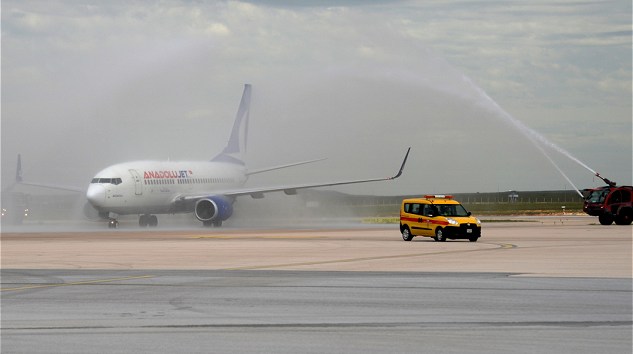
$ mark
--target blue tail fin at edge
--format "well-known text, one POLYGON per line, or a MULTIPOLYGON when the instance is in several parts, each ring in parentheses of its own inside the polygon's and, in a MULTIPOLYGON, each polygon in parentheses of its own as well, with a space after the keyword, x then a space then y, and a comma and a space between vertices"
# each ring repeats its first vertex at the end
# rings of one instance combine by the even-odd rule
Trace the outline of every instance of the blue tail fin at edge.
POLYGON ((228 143, 221 153, 212 159, 211 161, 218 162, 226 162, 244 165, 243 159, 242 155, 246 152, 246 148, 251 95, 251 84, 245 84, 243 93, 231 133, 228 143))

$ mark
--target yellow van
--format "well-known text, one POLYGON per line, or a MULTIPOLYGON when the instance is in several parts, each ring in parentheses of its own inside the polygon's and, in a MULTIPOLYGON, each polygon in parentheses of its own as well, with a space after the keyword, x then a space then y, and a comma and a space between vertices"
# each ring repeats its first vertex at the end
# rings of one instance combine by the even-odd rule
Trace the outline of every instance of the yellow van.
POLYGON ((404 241, 411 241, 414 236, 421 236, 432 237, 437 241, 446 241, 446 239, 467 239, 472 242, 476 242, 481 235, 481 222, 478 218, 474 217, 458 202, 449 195, 427 195, 422 198, 406 199, 402 202, 400 213, 400 230, 404 241))

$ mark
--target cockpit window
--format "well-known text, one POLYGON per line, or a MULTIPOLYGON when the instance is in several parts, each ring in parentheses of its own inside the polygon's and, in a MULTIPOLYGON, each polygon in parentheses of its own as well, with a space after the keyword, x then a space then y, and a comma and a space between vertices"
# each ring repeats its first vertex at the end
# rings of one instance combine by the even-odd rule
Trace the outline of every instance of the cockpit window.
POLYGON ((120 178, 93 178, 91 182, 91 183, 108 184, 112 184, 117 185, 122 183, 122 179, 120 178))

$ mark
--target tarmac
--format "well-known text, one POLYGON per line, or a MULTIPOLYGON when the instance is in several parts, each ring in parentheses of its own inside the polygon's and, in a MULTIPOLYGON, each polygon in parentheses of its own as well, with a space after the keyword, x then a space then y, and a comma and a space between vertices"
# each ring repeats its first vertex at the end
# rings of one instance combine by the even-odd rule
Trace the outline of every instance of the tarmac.
POLYGON ((97 230, 43 232, 45 227, 25 232, 1 232, 2 353, 201 352, 409 352, 482 353, 487 352, 632 353, 632 226, 601 226, 594 217, 577 216, 497 218, 484 223, 479 242, 458 241, 436 242, 431 238, 416 237, 408 243, 402 240, 397 225, 364 225, 357 222, 276 227, 237 227, 217 228, 97 230))

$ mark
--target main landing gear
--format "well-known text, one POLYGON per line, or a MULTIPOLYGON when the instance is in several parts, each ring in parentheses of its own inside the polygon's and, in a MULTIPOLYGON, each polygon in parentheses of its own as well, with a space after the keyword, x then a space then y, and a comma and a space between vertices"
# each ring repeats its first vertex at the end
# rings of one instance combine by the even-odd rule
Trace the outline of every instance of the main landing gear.
POLYGON ((112 218, 110 218, 108 224, 108 228, 113 229, 118 228, 119 223, 118 222, 116 219, 112 218))
POLYGON ((143 214, 139 216, 139 226, 142 227, 156 227, 158 224, 158 220, 156 215, 147 214, 143 214))
POLYGON ((203 221, 203 226, 208 227, 221 227, 222 225, 222 220, 206 220, 208 221, 203 221))

